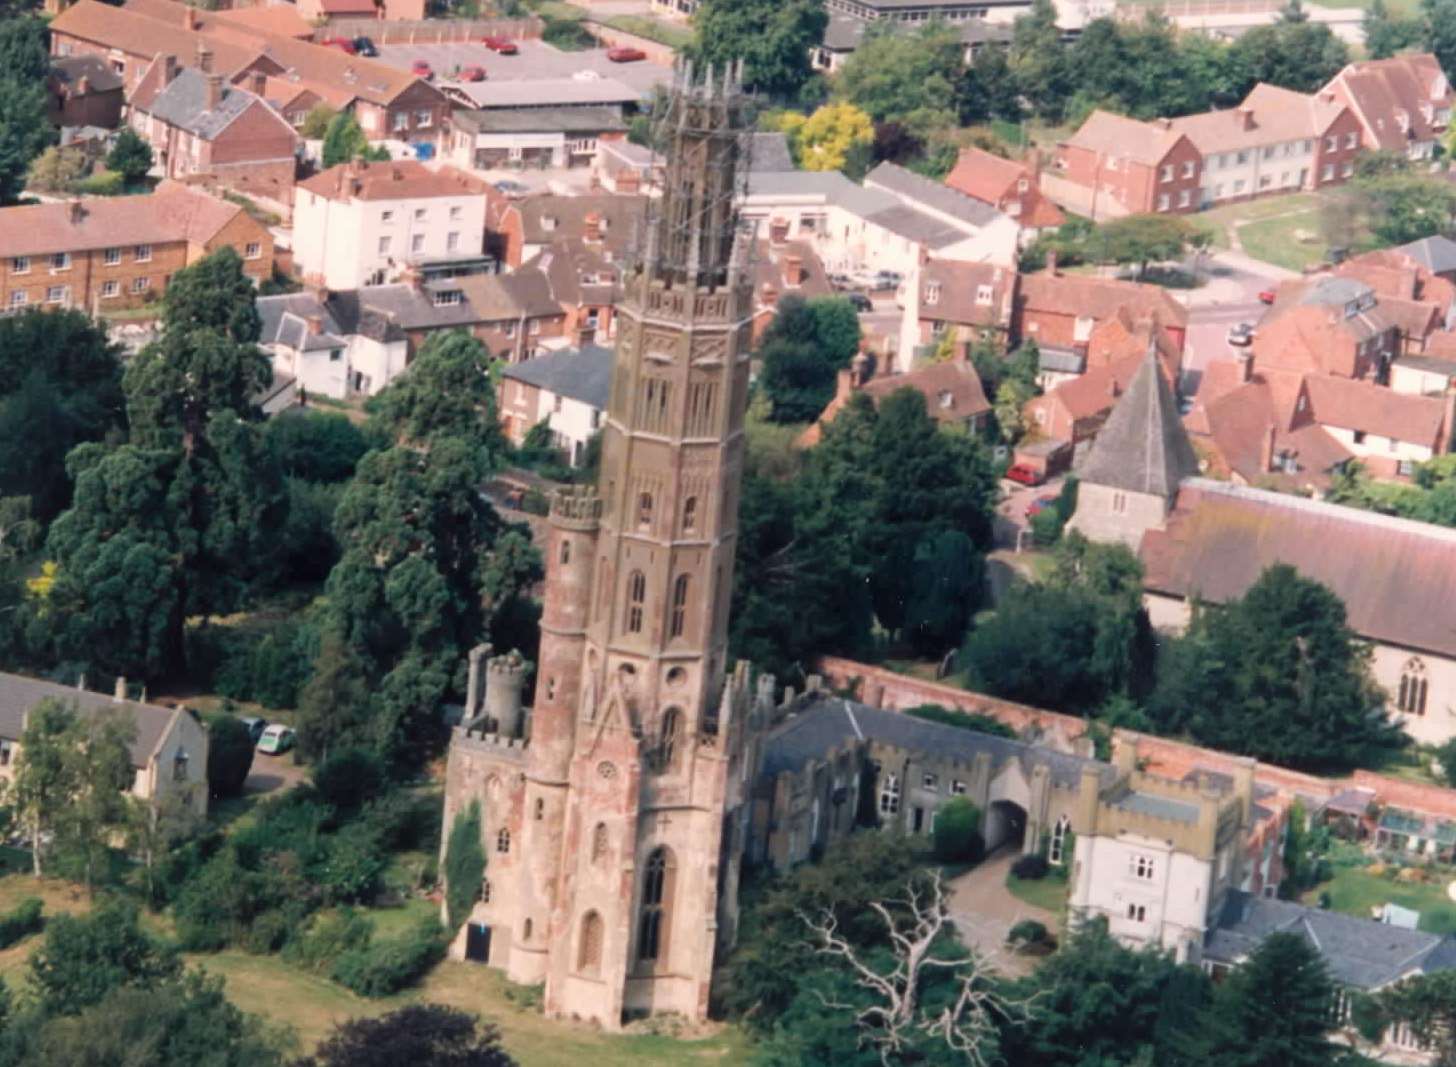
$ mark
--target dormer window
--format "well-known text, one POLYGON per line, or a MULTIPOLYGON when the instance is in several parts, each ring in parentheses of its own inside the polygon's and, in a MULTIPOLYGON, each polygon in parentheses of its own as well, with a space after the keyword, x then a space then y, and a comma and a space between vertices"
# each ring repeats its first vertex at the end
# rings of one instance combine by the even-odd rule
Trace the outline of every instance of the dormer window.
POLYGON ((442 290, 434 293, 433 298, 433 304, 437 307, 442 307, 460 305, 463 301, 463 296, 460 290, 442 290))
POLYGON ((977 289, 976 298, 976 304, 983 306, 987 306, 991 304, 993 296, 993 291, 992 286, 985 284, 980 284, 977 289))
POLYGON ((925 302, 928 306, 937 304, 940 296, 941 287, 939 282, 932 282, 926 285, 925 296, 925 302))
POLYGON ((939 393, 938 398, 939 407, 944 410, 952 409, 954 403, 954 397, 952 392, 948 390, 944 390, 939 393))
POLYGON ((541 225, 542 229, 548 232, 553 232, 557 227, 557 219, 552 216, 543 216, 541 219, 541 225))

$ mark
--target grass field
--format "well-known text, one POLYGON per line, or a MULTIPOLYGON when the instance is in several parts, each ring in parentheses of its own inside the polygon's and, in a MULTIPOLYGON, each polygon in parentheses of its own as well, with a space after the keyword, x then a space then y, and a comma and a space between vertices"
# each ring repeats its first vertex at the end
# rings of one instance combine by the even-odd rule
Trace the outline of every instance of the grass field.
MULTIPOLYGON (((276 956, 259 956, 233 950, 214 954, 186 956, 187 962, 225 979, 228 998, 241 1008, 291 1029, 297 1035, 299 1052, 311 1049, 336 1023, 358 1016, 382 1014, 409 1003, 424 1001, 444 1003, 478 1015, 500 1028, 505 1046, 523 1067, 563 1067, 576 1064, 608 1067, 662 1067, 744 1063, 747 1058, 747 1039, 735 1028, 724 1027, 692 1040, 650 1034, 606 1035, 589 1026, 545 1019, 523 990, 511 987, 498 973, 476 965, 447 961, 438 965, 418 987, 396 996, 376 1000, 361 998, 328 979, 295 968, 276 956)), ((7 911, 27 897, 38 896, 45 902, 46 915, 85 913, 91 905, 84 892, 70 883, 21 875, 0 878, 0 912, 7 911)), ((36 935, 0 952, 0 974, 15 992, 23 988, 26 963, 41 939, 36 935)), ((428 901, 414 899, 401 908, 371 910, 378 933, 387 936, 434 909, 428 901)), ((159 934, 169 933, 167 920, 144 917, 145 924, 159 934)))
POLYGON ((1322 263, 1326 257, 1327 244, 1320 234, 1320 210, 1314 209, 1246 225, 1238 231, 1244 252, 1253 258, 1296 271, 1322 263))
POLYGON ((1044 878, 1035 880, 1025 880, 1009 874, 1006 886, 1013 896, 1026 903, 1058 915, 1065 911, 1069 891, 1069 883, 1060 878, 1050 875, 1044 878))
POLYGON ((1369 918, 1373 909, 1388 902, 1420 912, 1420 929, 1435 933, 1456 933, 1456 904, 1446 894, 1446 879, 1416 884, 1400 883, 1382 875, 1372 874, 1368 868, 1354 867, 1338 871, 1333 878, 1309 891, 1303 898, 1306 903, 1317 904, 1322 893, 1329 893, 1331 910, 1369 918))

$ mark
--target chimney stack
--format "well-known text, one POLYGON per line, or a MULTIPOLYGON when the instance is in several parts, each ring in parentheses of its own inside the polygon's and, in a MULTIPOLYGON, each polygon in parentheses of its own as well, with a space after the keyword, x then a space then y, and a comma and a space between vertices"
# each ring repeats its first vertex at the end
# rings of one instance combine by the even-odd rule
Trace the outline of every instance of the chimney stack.
POLYGON ((162 80, 164 86, 171 83, 176 78, 178 71, 178 61, 176 56, 170 53, 162 56, 162 80))
POLYGON ((798 287, 802 285, 804 281, 803 261, 801 256, 795 255, 787 255, 784 261, 784 279, 787 286, 798 287))
POLYGON ((599 243, 602 239, 602 218, 598 212, 593 211, 587 213, 584 218, 583 235, 583 240, 590 243, 599 243))
POLYGON ((1253 110, 1248 107, 1241 106, 1237 110, 1241 120, 1241 127, 1245 130, 1250 130, 1254 128, 1255 124, 1255 119, 1253 110))
POLYGON ((252 75, 252 92, 261 98, 266 97, 266 87, 267 75, 261 71, 254 71, 252 75))
POLYGON ((114 690, 114 701, 121 702, 127 700, 127 683, 124 675, 119 675, 116 680, 114 690))
POLYGON ((79 225, 84 219, 86 212, 81 200, 77 199, 68 202, 68 217, 70 222, 74 225, 79 225))
POLYGON ((306 322, 310 336, 319 336, 324 332, 322 315, 318 314, 310 314, 306 316, 306 322))
POLYGON ((184 29, 195 32, 198 28, 198 21, 196 9, 188 5, 184 10, 184 29))
MULTIPOLYGON (((211 51, 205 43, 199 43, 197 53, 197 65, 199 70, 205 74, 211 74, 213 67, 213 55, 211 51)), ((188 8, 189 13, 194 9, 188 8)))
POLYGON ((1244 350, 1236 354, 1235 358, 1238 365, 1238 379, 1240 383, 1247 383, 1251 381, 1252 377, 1252 357, 1250 351, 1244 350))
POLYGON ((206 75, 205 110, 211 111, 217 108, 221 102, 223 91, 223 79, 220 74, 210 73, 206 75))

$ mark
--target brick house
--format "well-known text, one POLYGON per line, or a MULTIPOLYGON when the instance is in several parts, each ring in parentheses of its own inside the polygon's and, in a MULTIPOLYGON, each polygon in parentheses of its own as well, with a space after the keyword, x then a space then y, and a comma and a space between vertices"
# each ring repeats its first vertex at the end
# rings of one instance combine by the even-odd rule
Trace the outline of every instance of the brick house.
POLYGON ((992 264, 931 259, 920 265, 905 282, 902 292, 907 303, 906 313, 903 317, 897 367, 906 371, 913 367, 917 355, 926 355, 947 334, 959 345, 971 344, 987 334, 1003 344, 1009 334, 1019 276, 1013 269, 992 264))
POLYGON ((1001 157, 977 148, 961 149, 955 165, 945 179, 945 184, 1015 219, 1021 228, 1023 243, 1027 243, 1043 231, 1057 228, 1066 221, 1064 212, 1041 192, 1038 175, 1031 166, 1001 157))
POLYGON ((777 314, 778 303, 785 296, 794 295, 809 299, 832 296, 834 291, 823 265, 809 241, 777 241, 757 241, 754 263, 755 295, 752 336, 756 344, 777 314))
POLYGON ((1099 110, 1093 112, 1074 135, 1056 146, 1055 172, 1044 176, 1043 191, 1062 190, 1061 201, 1096 220, 1136 213, 1192 212, 1198 210, 1202 173, 1202 158, 1195 144, 1166 120, 1144 122, 1099 110))
POLYGON ((272 276, 274 251, 271 233, 238 206, 173 182, 163 182, 152 195, 120 198, 98 198, 0 209, 0 310, 13 311, 36 306, 76 307, 91 310, 137 306, 160 297, 173 273, 224 246, 233 247, 244 260, 245 273, 257 283, 272 276))
POLYGON ((629 249, 634 233, 644 217, 647 199, 641 195, 594 194, 579 196, 549 194, 512 198, 491 187, 486 189, 487 202, 486 225, 491 234, 490 249, 505 267, 516 267, 560 240, 584 240, 599 241, 614 258, 619 258, 629 249))
MULTIPOLYGON (((222 73, 215 72, 212 54, 204 48, 198 55, 196 68, 180 68, 175 55, 159 55, 131 94, 128 121, 132 128, 152 145, 164 176, 178 179, 201 176, 223 181, 242 181, 257 189, 273 189, 277 198, 288 202, 295 176, 299 138, 291 125, 259 94, 227 83, 222 73)), ((255 88, 263 89, 265 79, 261 74, 252 80, 255 88)))
POLYGON ((1414 160, 1430 159, 1449 124, 1455 94, 1435 55, 1427 53, 1407 53, 1381 60, 1363 61, 1347 65, 1322 89, 1348 106, 1358 121, 1364 148, 1399 152, 1414 160))
POLYGON ((1280 287, 1275 301, 1258 322, 1252 346, 1253 359, 1260 368, 1384 382, 1390 363, 1402 348, 1400 324, 1383 306, 1383 301, 1371 286, 1354 277, 1325 276, 1311 281, 1290 282, 1280 287))
POLYGON ((1271 194, 1313 190, 1347 181, 1353 174, 1355 156, 1360 148, 1359 121, 1332 93, 1305 94, 1263 83, 1256 85, 1237 107, 1171 119, 1171 129, 1187 135, 1202 156, 1202 183, 1199 207, 1271 194))
POLYGON ((929 364, 908 373, 873 376, 869 357, 861 354, 854 359, 850 368, 839 371, 835 394, 816 420, 796 440, 796 448, 814 447, 821 439, 824 427, 832 421, 855 393, 863 393, 877 404, 890 395, 904 388, 910 388, 922 394, 929 414, 942 426, 959 426, 970 432, 978 430, 992 409, 979 376, 969 359, 960 354, 949 360, 929 364))
POLYGON ((613 360, 612 350, 591 344, 576 348, 557 349, 502 369, 498 390, 498 404, 503 432, 513 445, 521 446, 532 427, 546 420, 555 446, 562 451, 571 467, 582 464, 590 440, 600 428, 609 397, 613 360))
POLYGON ((112 129, 119 125, 124 101, 124 86, 122 77, 104 60, 98 56, 84 55, 53 59, 47 82, 47 118, 54 126, 88 126, 112 129))

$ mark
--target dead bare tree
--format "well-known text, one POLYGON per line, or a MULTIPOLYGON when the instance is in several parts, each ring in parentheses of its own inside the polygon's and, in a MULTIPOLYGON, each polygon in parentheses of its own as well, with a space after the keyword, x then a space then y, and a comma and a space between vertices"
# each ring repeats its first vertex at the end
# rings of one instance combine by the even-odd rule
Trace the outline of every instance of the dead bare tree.
POLYGON ((887 928, 895 966, 883 973, 860 958, 860 951, 837 932, 837 922, 831 910, 826 908, 819 919, 801 915, 823 954, 843 960, 855 976, 857 985, 871 994, 875 1001, 862 1009, 821 996, 827 1007, 854 1012, 861 1047, 876 1047, 884 1067, 895 1067, 912 1042, 921 1037, 939 1038, 974 1067, 988 1067, 988 1046, 998 1030, 998 1022, 1024 1019, 1027 1001, 1005 996, 997 987, 995 970, 983 956, 969 949, 952 956, 936 950, 950 919, 939 871, 924 880, 911 880, 902 901, 869 903, 887 928), (921 1001, 922 983, 931 969, 953 971, 957 989, 954 999, 938 1010, 926 1009, 921 1001), (905 915, 897 915, 890 905, 904 905, 905 915))

